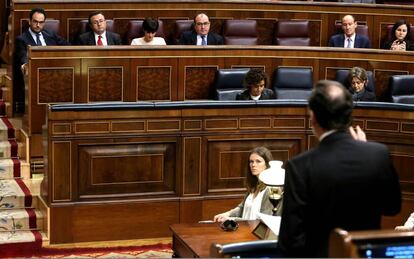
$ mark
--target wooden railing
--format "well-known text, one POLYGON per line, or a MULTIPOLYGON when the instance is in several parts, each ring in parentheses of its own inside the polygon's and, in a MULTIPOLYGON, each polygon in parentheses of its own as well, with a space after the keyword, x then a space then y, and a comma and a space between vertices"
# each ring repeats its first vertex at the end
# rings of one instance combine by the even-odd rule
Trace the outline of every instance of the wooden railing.
POLYGON ((414 52, 400 53, 381 50, 359 50, 349 51, 345 49, 309 47, 296 48, 275 46, 258 46, 254 47, 238 46, 218 46, 198 47, 192 46, 136 47, 126 46, 102 48, 92 46, 70 47, 34 47, 29 49, 30 58, 29 63, 30 76, 28 90, 25 128, 31 137, 32 148, 31 157, 40 157, 43 153, 33 150, 41 145, 41 128, 44 123, 45 111, 45 103, 74 103, 156 101, 176 101, 209 99, 213 86, 215 71, 222 68, 255 67, 263 68, 271 79, 275 68, 282 66, 312 67, 313 71, 313 78, 315 82, 320 79, 334 79, 336 70, 358 66, 373 71, 375 80, 377 99, 384 102, 389 96, 388 79, 391 74, 414 74, 414 52))

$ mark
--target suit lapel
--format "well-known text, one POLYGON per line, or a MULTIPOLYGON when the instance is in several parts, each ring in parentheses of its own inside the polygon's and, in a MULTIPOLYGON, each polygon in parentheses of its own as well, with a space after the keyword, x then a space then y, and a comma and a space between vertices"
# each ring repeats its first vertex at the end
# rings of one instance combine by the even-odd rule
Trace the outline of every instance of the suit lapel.
POLYGON ((357 35, 356 33, 355 38, 354 48, 359 48, 360 46, 360 38, 358 37, 358 33, 357 35))
POLYGON ((35 46, 36 44, 36 43, 31 35, 29 31, 25 31, 23 36, 28 43, 28 45, 35 46))
POLYGON ((197 45, 197 34, 193 32, 191 35, 192 45, 197 45))
POLYGON ((107 39, 106 38, 107 42, 107 45, 114 45, 113 40, 112 42, 112 38, 108 31, 106 31, 106 35, 107 39))

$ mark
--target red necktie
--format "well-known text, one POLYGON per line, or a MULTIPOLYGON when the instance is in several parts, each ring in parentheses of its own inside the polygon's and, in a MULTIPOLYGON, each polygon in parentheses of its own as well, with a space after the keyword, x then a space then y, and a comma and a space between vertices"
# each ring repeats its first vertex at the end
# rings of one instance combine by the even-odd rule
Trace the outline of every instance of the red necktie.
POLYGON ((101 39, 102 39, 102 36, 98 36, 97 45, 99 46, 103 46, 103 43, 101 39))

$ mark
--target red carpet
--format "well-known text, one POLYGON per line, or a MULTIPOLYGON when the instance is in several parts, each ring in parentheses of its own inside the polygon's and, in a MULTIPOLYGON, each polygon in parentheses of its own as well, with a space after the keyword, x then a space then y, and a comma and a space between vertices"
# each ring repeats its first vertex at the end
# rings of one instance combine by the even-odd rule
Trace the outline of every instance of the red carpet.
POLYGON ((7 249, 8 251, 2 250, 0 253, 2 258, 5 257, 19 257, 52 258, 72 258, 76 257, 89 258, 171 258, 172 255, 171 244, 155 244, 153 245, 132 246, 118 247, 83 248, 50 248, 26 249, 21 249, 13 251, 13 249, 7 249))

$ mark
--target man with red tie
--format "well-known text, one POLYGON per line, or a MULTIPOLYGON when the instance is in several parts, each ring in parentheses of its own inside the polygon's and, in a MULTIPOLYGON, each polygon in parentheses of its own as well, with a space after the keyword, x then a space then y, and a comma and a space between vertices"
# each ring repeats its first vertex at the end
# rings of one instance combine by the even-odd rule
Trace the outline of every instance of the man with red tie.
POLYGON ((119 34, 107 31, 107 24, 104 16, 102 12, 97 11, 90 14, 88 19, 89 23, 92 30, 84 33, 80 35, 78 40, 77 45, 96 45, 100 46, 115 45, 121 45, 121 39, 119 34))

